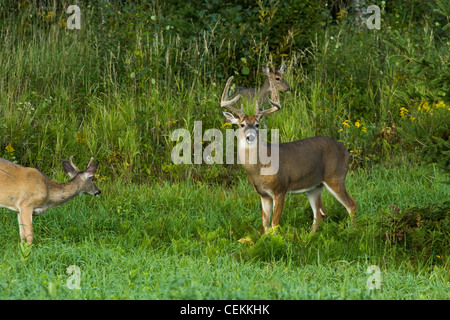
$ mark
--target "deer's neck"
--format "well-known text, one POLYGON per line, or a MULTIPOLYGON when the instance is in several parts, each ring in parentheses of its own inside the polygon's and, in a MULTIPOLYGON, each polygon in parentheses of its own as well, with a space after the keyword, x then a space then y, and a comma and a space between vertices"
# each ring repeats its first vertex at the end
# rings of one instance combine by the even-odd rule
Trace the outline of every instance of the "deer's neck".
POLYGON ((260 143, 246 146, 242 142, 238 152, 239 159, 244 169, 245 169, 250 180, 254 182, 261 181, 262 176, 277 176, 279 169, 279 157, 280 155, 279 144, 260 143))
POLYGON ((263 157, 269 153, 270 153, 270 144, 262 143, 259 142, 259 137, 257 143, 249 144, 245 139, 240 139, 238 148, 238 152, 239 160, 242 165, 246 171, 256 170, 263 165, 261 157, 263 157))
POLYGON ((75 178, 63 183, 60 183, 50 180, 47 185, 48 189, 48 207, 52 207, 61 205, 67 202, 81 193, 79 186, 79 182, 78 184, 75 178))
POLYGON ((259 100, 260 106, 267 102, 267 97, 270 91, 270 83, 268 78, 267 77, 261 88, 258 90, 257 95, 259 100))

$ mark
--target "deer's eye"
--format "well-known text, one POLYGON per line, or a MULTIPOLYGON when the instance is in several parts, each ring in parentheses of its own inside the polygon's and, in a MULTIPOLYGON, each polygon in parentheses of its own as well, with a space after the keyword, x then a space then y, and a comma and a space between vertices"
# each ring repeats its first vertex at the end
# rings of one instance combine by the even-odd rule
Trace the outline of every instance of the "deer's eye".
POLYGON ((282 78, 276 77, 276 81, 280 81, 281 79, 282 78))
POLYGON ((242 122, 240 125, 241 129, 242 128, 245 126, 242 122))

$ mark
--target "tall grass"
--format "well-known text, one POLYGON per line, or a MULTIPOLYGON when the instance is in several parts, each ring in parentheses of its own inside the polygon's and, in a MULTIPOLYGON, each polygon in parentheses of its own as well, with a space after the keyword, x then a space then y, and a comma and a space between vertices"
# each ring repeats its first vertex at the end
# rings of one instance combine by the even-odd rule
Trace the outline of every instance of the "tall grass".
MULTIPOLYGON (((57 23, 59 16, 52 21, 40 20, 34 22, 22 17, 21 24, 12 18, 4 23, 0 35, 2 46, 0 52, 0 116, 4 119, 0 144, 4 157, 13 156, 16 161, 45 170, 57 170, 61 159, 74 155, 82 160, 94 156, 107 165, 102 168, 105 177, 123 175, 135 180, 173 179, 163 170, 171 162, 168 156, 174 144, 169 138, 174 128, 185 128, 192 132, 194 121, 202 121, 204 130, 214 127, 219 128, 225 122, 218 103, 225 80, 231 75, 224 72, 215 64, 225 54, 236 59, 233 40, 221 38, 213 27, 187 41, 163 29, 153 33, 140 29, 121 31, 111 22, 97 26, 90 22, 95 12, 91 9, 87 14, 82 30, 69 30, 57 23), (4 151, 9 143, 16 150, 12 156, 4 151)), ((398 35, 385 30, 375 33, 368 31, 342 27, 317 34, 308 50, 292 52, 288 58, 286 78, 293 88, 292 94, 282 94, 283 110, 266 119, 268 127, 280 129, 281 142, 319 135, 331 136, 344 142, 349 149, 353 149, 354 165, 364 166, 376 161, 379 154, 388 159, 403 149, 382 135, 400 119, 400 108, 414 103, 408 92, 413 91, 424 96, 433 94, 423 82, 412 85, 402 78, 404 64, 396 48, 385 43, 399 43, 398 35), (353 127, 356 122, 362 123, 367 132, 344 130, 342 123, 347 120, 353 127), (363 55, 360 46, 371 54, 363 55)), ((421 37, 428 40, 424 44, 429 50, 433 49, 440 58, 445 59, 445 50, 436 49, 434 36, 426 29, 421 37)), ((273 56, 263 46, 257 54, 258 71, 263 64, 275 64, 273 56)), ((212 167, 200 166, 186 170, 205 179, 212 167)), ((249 76, 235 71, 236 85, 249 82, 249 76)), ((251 81, 255 86, 263 81, 257 70, 251 70, 259 76, 251 81)), ((421 48, 407 48, 410 56, 418 55, 421 48)), ((223 181, 223 174, 219 174, 213 181, 223 181)))

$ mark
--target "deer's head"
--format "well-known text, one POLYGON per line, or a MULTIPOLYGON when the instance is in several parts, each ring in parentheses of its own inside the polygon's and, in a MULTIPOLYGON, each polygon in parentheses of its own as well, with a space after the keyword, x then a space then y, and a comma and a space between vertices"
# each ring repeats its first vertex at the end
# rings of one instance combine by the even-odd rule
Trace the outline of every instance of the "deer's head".
POLYGON ((238 137, 239 141, 244 141, 248 144, 252 145, 258 143, 260 121, 264 116, 277 111, 281 108, 278 92, 271 78, 269 78, 271 92, 273 100, 268 99, 273 108, 262 110, 259 109, 258 103, 255 103, 255 114, 250 116, 244 113, 242 104, 240 110, 231 106, 240 99, 240 94, 236 96, 231 100, 227 100, 229 88, 234 77, 230 77, 227 82, 224 91, 222 95, 221 104, 222 107, 230 111, 231 112, 223 112, 224 115, 231 124, 237 124, 239 128, 238 137))
POLYGON ((76 181, 79 187, 80 193, 87 193, 93 196, 98 196, 102 193, 94 183, 94 176, 99 164, 98 162, 94 163, 94 159, 92 156, 86 170, 82 171, 77 168, 73 163, 73 156, 71 156, 68 163, 66 160, 62 162, 63 167, 66 172, 72 179, 76 181))
POLYGON ((289 84, 287 83, 283 74, 286 69, 286 65, 284 64, 279 67, 273 71, 271 71, 268 67, 264 66, 263 65, 262 70, 263 74, 267 76, 267 78, 272 80, 272 83, 275 88, 279 91, 286 92, 290 92, 291 88, 289 84))

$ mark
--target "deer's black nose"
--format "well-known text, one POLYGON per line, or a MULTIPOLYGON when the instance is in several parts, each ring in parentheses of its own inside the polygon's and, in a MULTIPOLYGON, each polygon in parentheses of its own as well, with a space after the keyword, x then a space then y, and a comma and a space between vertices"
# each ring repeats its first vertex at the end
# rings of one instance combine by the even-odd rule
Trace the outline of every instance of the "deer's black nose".
POLYGON ((101 191, 99 190, 94 193, 95 196, 99 196, 101 193, 101 191))
POLYGON ((255 140, 255 136, 253 135, 249 135, 246 137, 247 141, 252 142, 255 140))

